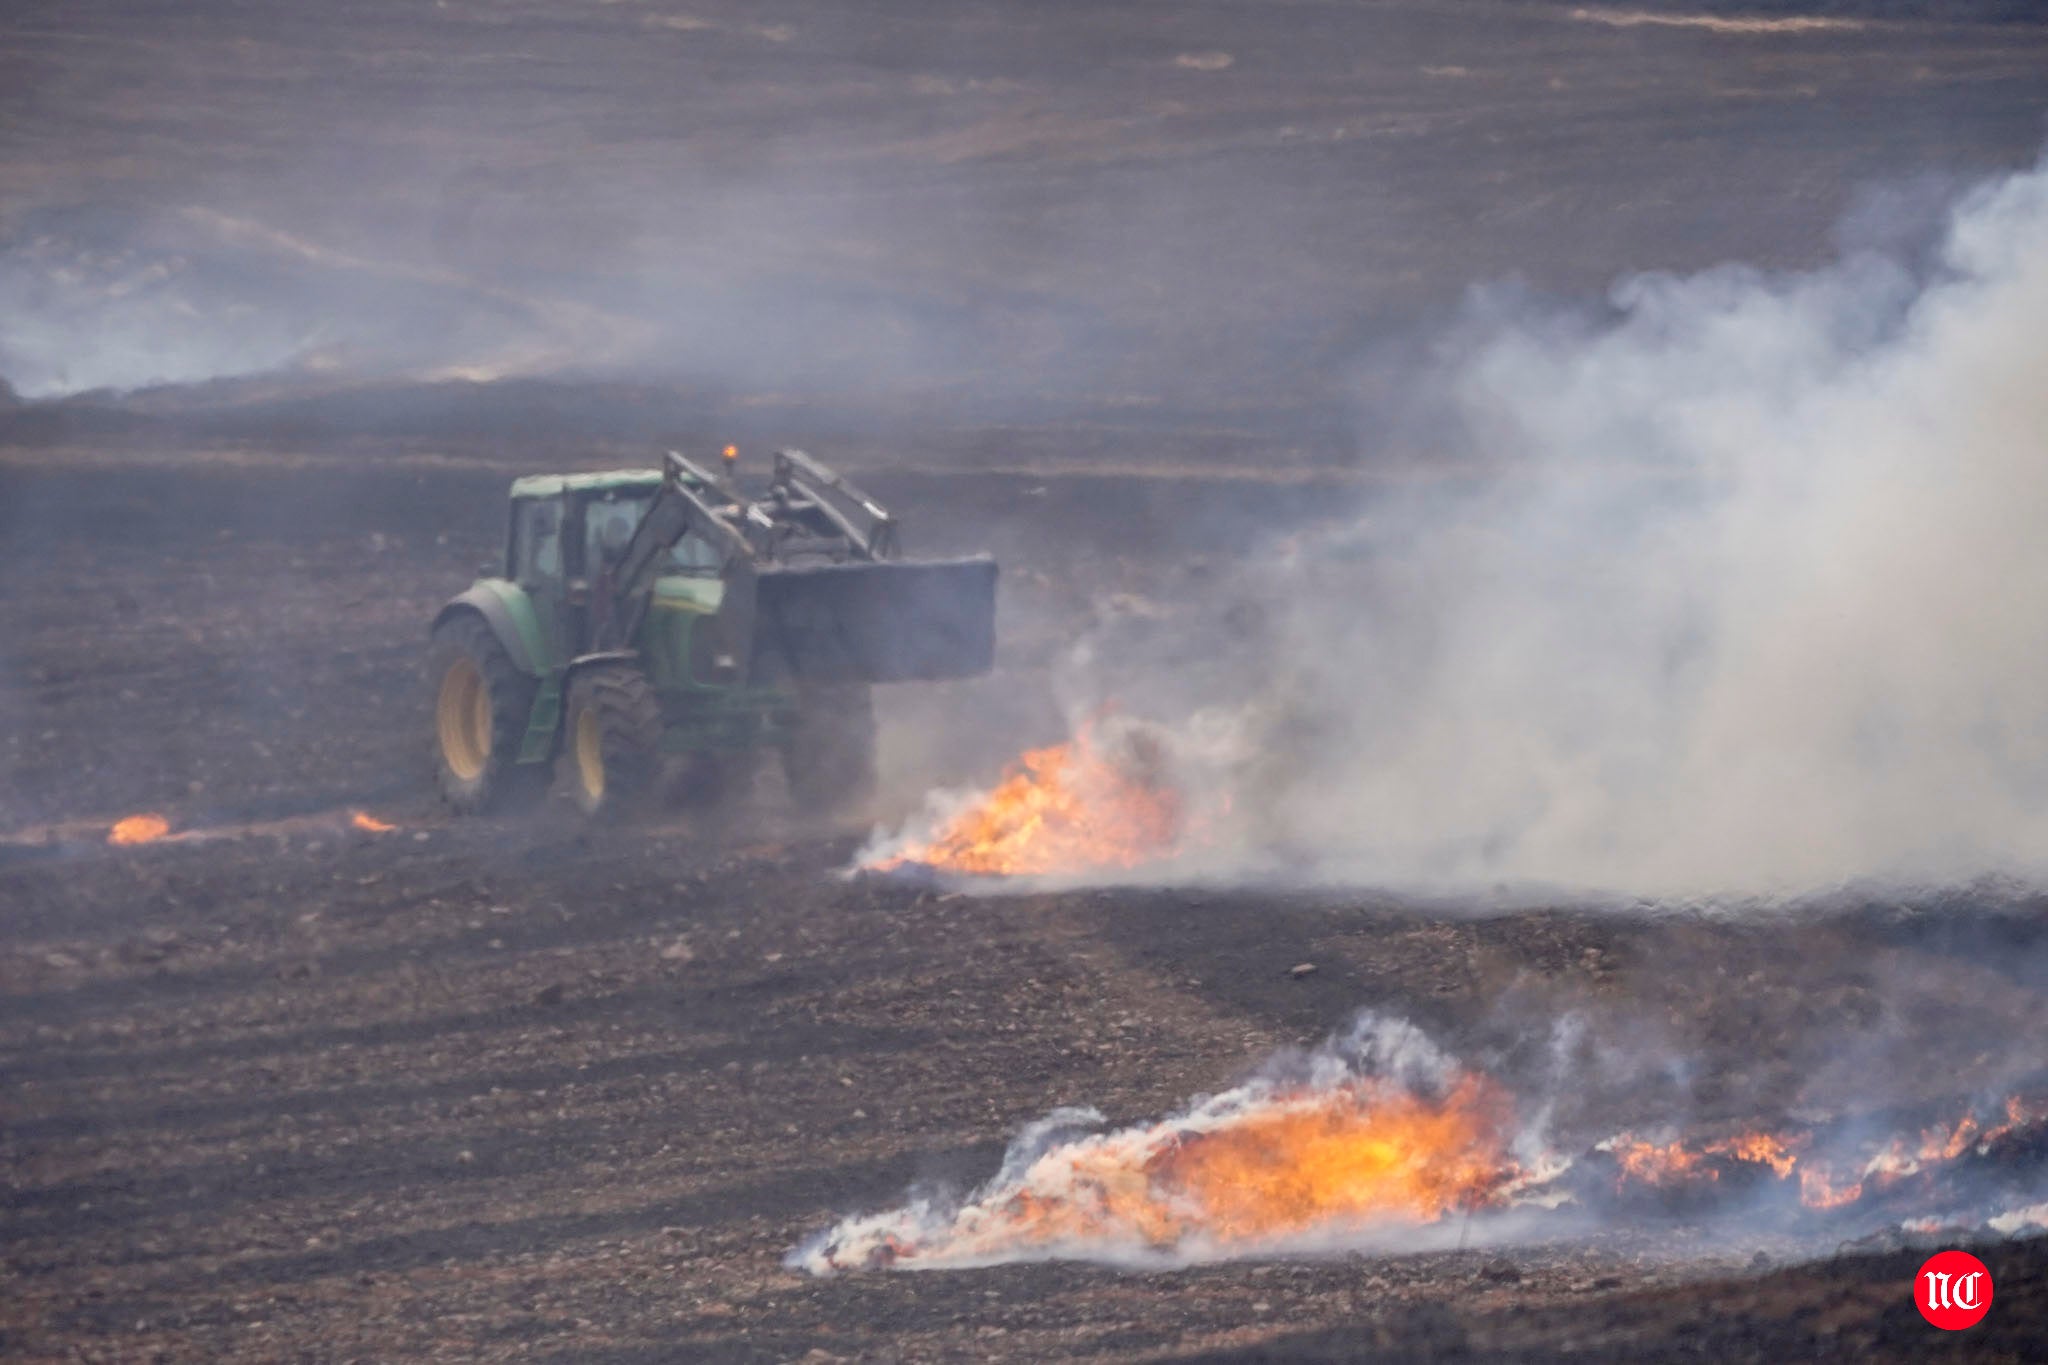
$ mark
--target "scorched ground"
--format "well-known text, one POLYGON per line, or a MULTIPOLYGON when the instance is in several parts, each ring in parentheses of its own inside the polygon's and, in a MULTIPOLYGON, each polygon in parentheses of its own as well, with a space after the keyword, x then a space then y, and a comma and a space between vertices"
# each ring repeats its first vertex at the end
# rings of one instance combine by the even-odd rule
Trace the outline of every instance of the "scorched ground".
MULTIPOLYGON (((1151 1274, 1071 1262, 810 1277, 782 1257, 844 1215, 891 1206, 913 1183, 986 1179, 1011 1133, 1062 1104, 1096 1105, 1113 1126, 1144 1122, 1232 1084, 1277 1048, 1314 1042, 1364 1006, 1413 1021, 1460 1053, 1512 1047, 1516 1030, 1574 1009, 1686 1058, 1693 1118, 1737 1120, 1801 1091, 1821 1107, 1854 1107, 1853 1040, 1897 1033, 1895 1103, 1947 1104, 2040 1030, 2048 999, 2040 905, 1991 889, 1934 902, 1843 903, 1754 921, 1602 914, 1571 907, 1455 914, 1358 893, 1136 890, 994 895, 839 876, 864 832, 792 828, 768 787, 728 825, 580 835, 556 822, 449 822, 418 771, 416 624, 493 528, 468 525, 507 471, 398 461, 342 475, 321 461, 105 460, 62 451, 13 460, 0 493, 37 513, 4 543, 0 637, 11 641, 7 827, 0 868, 6 1246, 0 1341, 10 1359, 1090 1359, 1606 1355, 1915 1356, 1936 1344, 1905 1296, 1923 1252, 1871 1242, 1803 1263, 1770 1236, 1714 1238, 1684 1206, 1559 1246, 1244 1260, 1151 1274), (109 848, 110 821, 143 810, 227 837, 109 848), (354 828, 353 808, 398 827, 354 828)), ((966 696, 926 697, 923 717, 991 778, 1022 744, 1057 738, 1057 715, 1030 698, 1050 643, 1100 589, 1168 594, 1190 558, 1169 532, 1221 494, 1202 480, 1033 480, 1029 498, 995 476, 878 480, 925 527, 969 518, 1021 564, 1006 645, 1007 720, 977 741, 966 696)), ((2023 1358, 2047 1327, 2048 1251, 2039 1240, 1978 1248, 1997 1276, 1998 1308, 1967 1345, 1986 1357, 2023 1358)), ((1585 1131, 1668 1118, 1669 1096, 1626 1087, 1582 1097, 1585 1131)), ((885 756, 906 805, 939 770, 934 753, 900 743, 885 756)), ((1230 489, 1298 522, 1327 498, 1253 484, 1230 489)))

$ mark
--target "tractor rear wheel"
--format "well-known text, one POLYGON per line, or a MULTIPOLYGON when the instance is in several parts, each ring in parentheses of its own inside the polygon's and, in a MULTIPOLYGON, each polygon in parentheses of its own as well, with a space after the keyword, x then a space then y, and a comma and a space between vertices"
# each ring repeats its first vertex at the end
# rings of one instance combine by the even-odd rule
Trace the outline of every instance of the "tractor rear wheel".
POLYGON ((541 767, 520 767, 516 762, 534 699, 535 681, 520 672, 486 623, 473 613, 461 612, 436 626, 430 641, 428 670, 433 702, 437 783, 445 800, 460 813, 476 813, 505 807, 532 795, 545 783, 541 767))
POLYGON ((814 815, 853 815, 862 812, 873 796, 876 780, 876 727, 870 691, 865 687, 812 690, 801 699, 793 734, 782 752, 786 779, 792 801, 801 812, 814 815))
POLYGON ((561 760, 570 796, 585 815, 594 819, 618 819, 642 809, 659 776, 662 721, 655 691, 643 671, 628 662, 596 664, 575 675, 570 687, 561 760))

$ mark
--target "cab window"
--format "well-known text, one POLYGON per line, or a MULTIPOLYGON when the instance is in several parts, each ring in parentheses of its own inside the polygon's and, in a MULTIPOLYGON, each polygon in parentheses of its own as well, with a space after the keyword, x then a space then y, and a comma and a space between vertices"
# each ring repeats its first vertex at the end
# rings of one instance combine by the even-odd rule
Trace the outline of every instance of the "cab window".
POLYGON ((584 573, 594 574, 600 566, 616 562, 623 553, 647 508, 647 499, 609 494, 585 504, 585 542, 584 573))
POLYGON ((519 506, 515 520, 513 569, 515 578, 522 583, 534 583, 558 580, 562 573, 562 509, 557 501, 535 499, 524 502, 519 506))
MULTIPOLYGON (((584 573, 594 573, 599 566, 617 560, 651 504, 652 493, 608 492, 588 502, 584 508, 585 540, 584 573)), ((697 535, 684 535, 671 547, 661 571, 676 574, 715 575, 723 567, 717 549, 697 535)))
POLYGON ((707 541, 696 535, 685 535, 672 547, 669 557, 671 571, 684 574, 717 574, 721 567, 719 552, 707 541))

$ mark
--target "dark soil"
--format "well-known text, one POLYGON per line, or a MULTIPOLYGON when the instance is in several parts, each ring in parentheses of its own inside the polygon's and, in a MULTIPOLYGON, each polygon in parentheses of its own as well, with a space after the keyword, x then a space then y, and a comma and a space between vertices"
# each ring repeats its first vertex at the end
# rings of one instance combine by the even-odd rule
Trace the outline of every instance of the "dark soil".
MULTIPOLYGON (((1124 890, 984 897, 839 876, 859 833, 794 826, 772 781, 719 820, 592 832, 554 808, 524 819, 453 821, 436 808, 423 757, 422 623, 493 545, 506 470, 391 463, 97 460, 77 452, 8 465, 0 637, 8 641, 7 820, 18 841, 0 847, 5 1293, 0 1345, 11 1359, 882 1359, 1651 1358, 1914 1358, 1937 1348, 2013 1360, 2039 1355, 2048 1243, 1988 1245, 1999 1298, 1985 1327, 1951 1341, 1920 1321, 1906 1297, 1919 1252, 1876 1249, 1787 1266, 1780 1242, 1664 1224, 1553 1248, 1224 1265, 1154 1275, 1069 1264, 815 1280, 781 1269, 786 1250, 842 1213, 888 1204, 914 1181, 986 1176, 1010 1131, 1059 1104, 1094 1103, 1119 1122, 1159 1115, 1371 1007, 1407 1016, 1511 1076, 1563 1011, 1698 1067, 1685 1097, 1639 1082, 1580 1095, 1565 1128, 1654 1120, 1682 1097, 1710 1120, 1808 1106, 1853 1108, 1876 1070, 1892 1102, 1952 1099, 2005 1072, 2048 1008, 2044 921, 2034 903, 1996 892, 1736 920, 1559 909, 1467 914, 1345 891, 1124 890), (240 837, 116 850, 96 842, 113 816, 160 808, 182 829, 262 821, 240 837), (388 835, 345 831, 334 816, 359 807, 400 824, 388 835)), ((910 525, 945 541, 976 525, 1011 557, 1004 664, 994 680, 885 709, 885 782, 900 805, 936 776, 984 776, 1004 752, 1057 732, 1043 676, 1059 619, 1107 575, 1154 587, 1185 554, 1165 533, 1135 556, 1119 535, 1140 515, 1156 527, 1197 524, 1246 486, 1200 481, 1041 480, 1034 496, 989 477, 880 479, 910 525)), ((1286 491, 1248 486, 1283 521, 1286 491)))
POLYGON ((505 483, 515 472, 645 462, 660 444, 798 443, 859 469, 925 552, 993 549, 1005 567, 995 676, 881 696, 883 818, 1066 732, 1051 663, 1089 625, 1163 601, 1217 605, 1264 548, 1444 454, 1405 415, 1419 361, 1475 283, 1507 281, 1585 311, 1629 271, 1812 267, 1847 246, 1919 251, 1956 186, 2037 158, 2048 100, 2048 25, 2022 0, 1587 4, 1500 0, 966 4, 360 0, 344 5, 22 0, 0 16, 0 1356, 10 1360, 680 1360, 1991 1359, 2048 1357, 2048 1241, 1981 1244, 1998 1296, 1980 1328, 1943 1335, 1908 1300, 1920 1251, 1884 1238, 1843 1247, 1671 1216, 1541 1248, 1223 1264, 1149 1275, 1075 1263, 812 1279, 783 1269, 783 1253, 842 1214, 889 1205, 914 1181, 981 1179, 1021 1123, 1082 1102, 1121 1122, 1162 1115, 1372 1007, 1408 1017, 1509 1080, 1532 1071, 1561 1016, 1651 1062, 1561 1098, 1559 1130, 1588 1139, 1626 1124, 1951 1105, 2029 1073, 2048 1028, 2048 921, 2037 898, 2001 886, 1720 918, 1657 907, 1418 905, 1367 890, 1133 889, 997 896, 838 877, 865 831, 796 822, 772 775, 724 812, 593 832, 554 806, 521 819, 451 820, 432 794, 420 663, 432 612, 502 548, 505 483), (66 397, 56 361, 177 361, 182 387, 66 397), (1638 21, 1696 10, 1853 20, 1776 38, 1638 21), (108 824, 146 810, 207 839, 109 849, 108 824), (357 808, 398 825, 383 835, 347 826, 357 808))

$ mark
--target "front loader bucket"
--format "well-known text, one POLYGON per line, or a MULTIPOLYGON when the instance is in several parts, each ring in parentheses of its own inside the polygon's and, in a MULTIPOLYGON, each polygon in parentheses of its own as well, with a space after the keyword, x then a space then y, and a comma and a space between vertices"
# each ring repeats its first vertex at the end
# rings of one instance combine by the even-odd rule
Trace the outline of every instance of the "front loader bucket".
POLYGON ((753 679, 784 678, 815 685, 932 681, 972 676, 987 672, 993 665, 996 563, 980 556, 966 559, 916 562, 863 562, 760 569, 754 578, 753 679))

